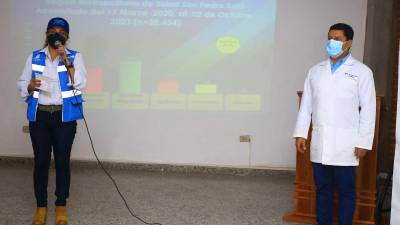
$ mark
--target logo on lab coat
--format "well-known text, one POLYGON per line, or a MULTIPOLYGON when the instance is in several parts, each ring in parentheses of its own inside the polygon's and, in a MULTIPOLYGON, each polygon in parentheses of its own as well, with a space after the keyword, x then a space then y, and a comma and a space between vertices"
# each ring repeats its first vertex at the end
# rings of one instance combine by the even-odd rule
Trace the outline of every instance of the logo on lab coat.
POLYGON ((347 77, 357 81, 359 77, 358 75, 353 74, 346 72, 345 75, 347 77))

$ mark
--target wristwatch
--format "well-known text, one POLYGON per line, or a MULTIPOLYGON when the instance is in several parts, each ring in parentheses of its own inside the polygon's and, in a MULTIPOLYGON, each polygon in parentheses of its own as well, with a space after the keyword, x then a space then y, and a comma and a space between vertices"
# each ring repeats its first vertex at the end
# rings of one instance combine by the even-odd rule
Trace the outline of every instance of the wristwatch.
POLYGON ((74 65, 71 61, 67 66, 66 64, 66 68, 74 68, 74 65))

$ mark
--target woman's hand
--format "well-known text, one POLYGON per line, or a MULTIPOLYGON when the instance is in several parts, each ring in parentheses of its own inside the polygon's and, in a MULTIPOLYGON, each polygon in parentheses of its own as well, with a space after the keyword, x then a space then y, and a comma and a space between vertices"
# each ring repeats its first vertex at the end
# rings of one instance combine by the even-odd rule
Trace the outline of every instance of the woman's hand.
POLYGON ((33 78, 30 81, 29 85, 28 85, 27 89, 29 93, 32 93, 34 89, 40 87, 41 84, 41 80, 33 78))

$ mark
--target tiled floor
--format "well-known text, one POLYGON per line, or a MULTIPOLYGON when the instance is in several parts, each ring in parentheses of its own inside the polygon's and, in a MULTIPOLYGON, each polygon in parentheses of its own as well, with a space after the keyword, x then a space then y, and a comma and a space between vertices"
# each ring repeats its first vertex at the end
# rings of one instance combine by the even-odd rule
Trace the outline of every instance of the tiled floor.
MULTIPOLYGON (((282 216, 292 208, 293 184, 294 176, 289 174, 279 174, 253 177, 247 176, 214 175, 196 174, 144 172, 119 169, 114 169, 110 171, 118 183, 128 202, 136 214, 148 221, 161 223, 165 225, 283 225, 288 224, 281 221, 282 216)), ((71 193, 68 206, 70 225, 125 225, 142 224, 129 215, 112 184, 100 169, 92 168, 73 168, 72 176, 71 193)), ((31 165, 0 165, 0 224, 9 225, 29 225, 35 208, 35 203, 32 185, 32 170, 31 165)), ((54 224, 53 204, 54 198, 54 173, 53 168, 50 173, 49 189, 50 213, 47 224, 54 224)))

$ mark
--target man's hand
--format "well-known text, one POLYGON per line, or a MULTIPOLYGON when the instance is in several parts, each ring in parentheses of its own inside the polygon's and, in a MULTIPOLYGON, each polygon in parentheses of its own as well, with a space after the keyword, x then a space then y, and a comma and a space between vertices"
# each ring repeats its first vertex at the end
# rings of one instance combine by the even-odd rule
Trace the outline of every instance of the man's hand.
POLYGON ((30 93, 36 88, 40 87, 41 83, 41 80, 33 78, 30 81, 30 82, 27 88, 29 93, 30 93))
POLYGON ((295 142, 296 148, 296 149, 298 152, 303 154, 306 150, 306 139, 301 137, 297 137, 296 140, 296 144, 295 142))
POLYGON ((364 158, 368 151, 367 149, 357 148, 356 146, 354 153, 355 156, 359 159, 364 158))

